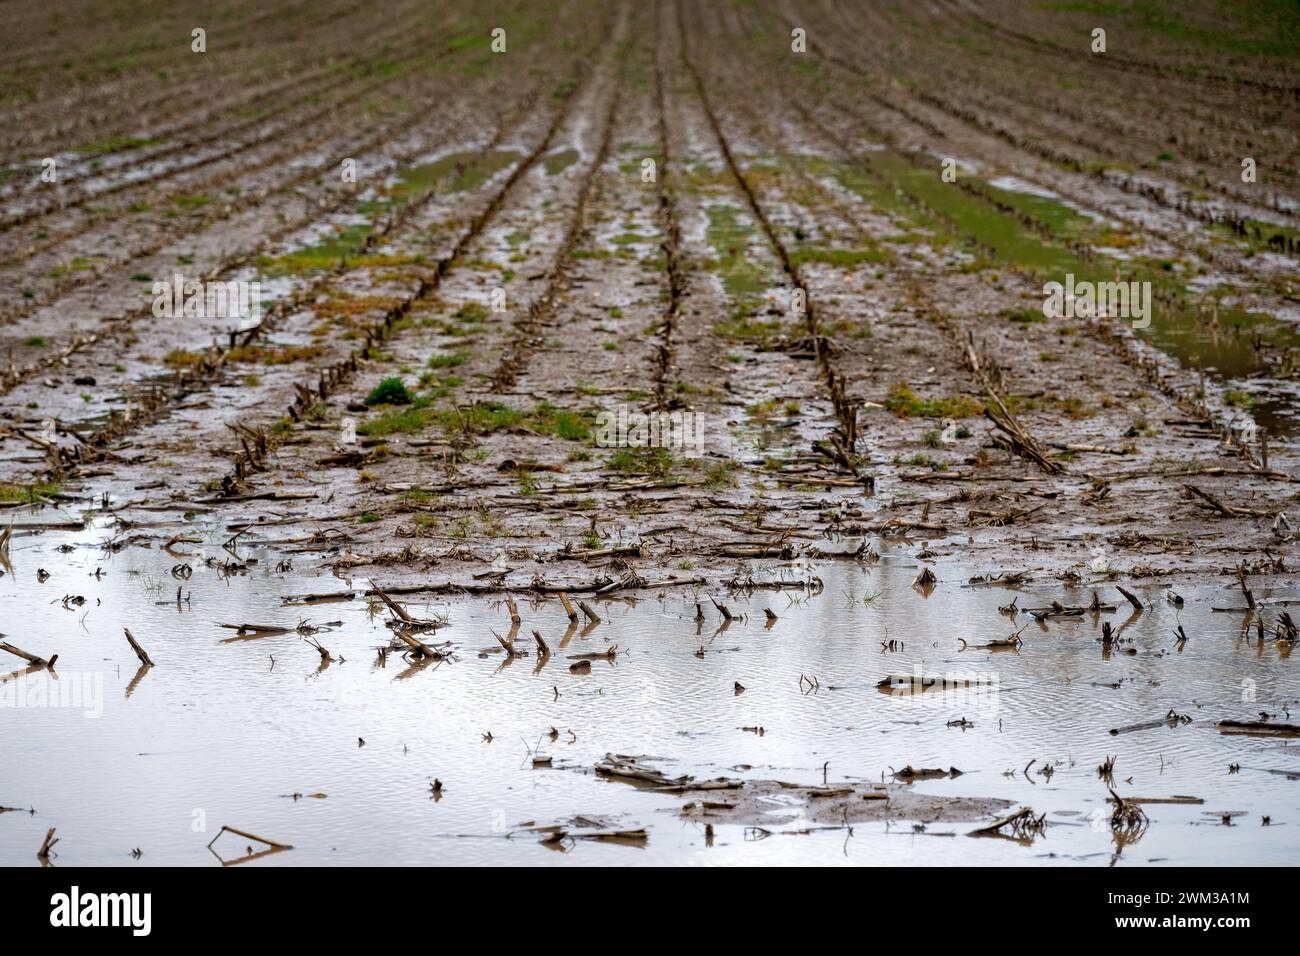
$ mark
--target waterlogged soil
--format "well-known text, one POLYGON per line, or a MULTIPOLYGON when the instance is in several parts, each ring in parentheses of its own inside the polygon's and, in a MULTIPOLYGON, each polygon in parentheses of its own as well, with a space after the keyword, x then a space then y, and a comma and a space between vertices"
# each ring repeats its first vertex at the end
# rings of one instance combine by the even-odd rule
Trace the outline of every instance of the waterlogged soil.
MULTIPOLYGON (((465 77, 452 53, 430 81, 455 84, 464 95, 359 159, 357 183, 339 183, 318 217, 275 216, 276 226, 229 263, 228 277, 263 283, 263 321, 250 335, 210 320, 156 320, 142 282, 123 276, 123 316, 105 323, 68 303, 31 306, 8 327, 16 358, 5 396, 0 478, 12 498, 43 484, 110 498, 114 510, 206 503, 234 525, 277 523, 330 539, 322 560, 414 580, 434 570, 447 583, 525 585, 537 578, 572 587, 629 575, 660 581, 734 579, 752 556, 791 556, 873 532, 906 533, 933 554, 1070 578, 1093 564, 1139 578, 1192 571, 1214 579, 1245 563, 1252 574, 1284 574, 1297 490, 1285 346, 1255 347, 1225 300, 1191 306, 1193 271, 1159 276, 1152 328, 1132 330, 1120 319, 1047 318, 1042 312, 1042 281, 1107 274, 1121 225, 1129 250, 1160 237, 1107 218, 1104 182, 1087 211, 1065 187, 1080 178, 1000 146, 952 185, 887 124, 902 114, 808 111, 800 73, 768 51, 736 62, 736 77, 691 52, 690 40, 734 28, 690 7, 661 6, 602 19, 591 69, 562 81, 570 61, 529 48, 554 84, 540 110, 525 92, 495 113, 473 112, 474 98, 509 88, 512 66, 465 77), (596 421, 628 412, 689 414, 703 447, 636 448, 596 443, 596 421), (740 89, 762 62, 780 69, 788 96, 740 89), (1041 460, 982 413, 1001 404, 1041 460), (896 143, 849 148, 867 133, 896 143)), ((1209 229, 1202 245, 1247 273, 1263 266, 1209 229)), ((854 74, 828 51, 812 61, 826 83, 847 83, 854 74)), ((171 258, 161 275, 221 267, 191 251, 171 258)), ((1148 197, 1164 218, 1192 214, 1148 197)), ((1148 282, 1148 256, 1126 278, 1148 282)), ((772 10, 753 24, 775 29, 772 10)))
MULTIPOLYGON (((123 535, 102 520, 86 532, 17 533, 1 588, 11 615, 4 639, 56 664, 5 672, 0 757, 9 768, 0 801, 0 862, 32 866, 47 827, 58 828, 55 865, 134 864, 219 865, 269 848, 229 832, 207 848, 224 825, 294 848, 259 856, 252 865, 371 863, 838 863, 1283 864, 1295 859, 1300 770, 1289 738, 1223 734, 1220 719, 1287 721, 1300 696, 1288 643, 1257 639, 1250 614, 1212 611, 1241 603, 1228 588, 1181 589, 1182 608, 1166 602, 1164 587, 1137 587, 1148 609, 1136 614, 1104 581, 1094 590, 1116 609, 1040 622, 998 608, 1088 603, 1093 589, 1038 582, 1016 587, 971 586, 956 566, 929 592, 911 586, 919 567, 907 549, 886 545, 872 566, 833 561, 765 566, 771 587, 729 592, 639 591, 581 598, 601 620, 570 623, 557 596, 519 598, 512 659, 496 640, 512 634, 507 606, 499 599, 424 594, 395 598, 408 616, 440 624, 415 636, 449 656, 425 662, 393 649, 392 612, 364 593, 372 581, 299 571, 286 546, 222 548, 219 528, 163 550, 172 532, 138 529, 123 535), (1141 802, 1149 821, 1137 840, 1117 838, 1109 826, 1109 790, 1141 802), (1038 834, 975 839, 969 834, 1027 806, 1046 819, 1038 834), (877 686, 888 676, 939 679, 927 691, 877 686), (154 664, 143 668, 122 631, 126 626, 154 664), (352 594, 352 598, 305 604, 302 594, 352 594), (1017 633, 1017 649, 980 648, 1017 633), (1113 645, 1100 642, 1104 623, 1120 632, 1113 645)), ((1259 604, 1300 599, 1293 587, 1260 590, 1259 604)))
MULTIPOLYGON (((726 6, 681 1, 622 7, 575 0, 549 5, 348 7, 213 19, 208 36, 241 39, 230 59, 143 47, 138 59, 91 58, 71 108, 44 86, 6 88, 8 163, 0 169, 0 509, 11 525, 4 639, 57 665, 22 676, 37 697, 80 686, 71 671, 104 675, 104 714, 83 731, 65 707, 13 709, 27 736, 3 735, 33 791, 0 799, 39 814, 0 813, 0 850, 27 862, 46 814, 63 813, 61 858, 112 862, 123 844, 177 862, 212 861, 202 846, 224 824, 295 845, 282 861, 507 860, 560 848, 577 860, 644 859, 930 860, 930 853, 996 861, 1284 858, 1286 841, 1242 834, 1291 810, 1286 739, 1219 738, 1216 719, 1285 714, 1292 590, 1300 472, 1295 59, 1251 22, 1195 2, 1143 19, 1111 11, 1114 55, 1080 54, 1095 23, 1078 12, 957 3, 807 9, 781 0, 726 6), (1118 737, 1117 792, 1150 798, 1193 793, 1206 803, 1144 804, 1153 821, 1136 846, 1115 846, 1096 773, 1117 705, 1137 724, 1175 712, 1194 719, 1118 737), (998 667, 997 715, 964 716, 948 694, 905 700, 873 690, 885 674, 973 661, 998 667), (156 316, 151 288, 175 275, 261 285, 259 321, 156 316), (1045 315, 1044 283, 1149 282, 1152 323, 1045 315), (410 668, 398 649, 373 664, 391 637, 373 583, 423 616, 443 612, 459 659, 410 668), (1014 812, 1048 813, 1045 834, 934 845, 921 836, 1014 812), (1029 624, 1018 651, 976 651, 1027 623, 997 614, 1023 588, 1018 606, 1114 604, 1119 610, 1029 624), (727 786, 667 793, 595 769, 617 754, 647 759, 654 772, 727 786), (637 415, 680 416, 691 442, 649 448, 604 426, 637 415), (521 607, 520 658, 478 657, 509 625, 506 597, 521 607), (296 625, 340 621, 319 634, 226 634, 220 623, 296 625), (90 788, 117 787, 121 813, 87 812, 90 788), (123 626, 154 653, 157 666, 137 675, 123 626), (569 633, 558 591, 595 609, 569 633), (619 646, 574 675, 566 651, 619 646), (57 189, 38 178, 44 156, 60 157, 57 189), (88 768, 77 787, 52 783, 70 764, 88 768), (901 781, 890 769, 965 770, 901 781), (309 635, 336 656, 319 674, 309 635), (504 22, 509 51, 492 52, 489 32, 504 22), (538 673, 533 626, 553 649, 538 673), (1124 643, 1094 643, 1109 619, 1124 643)), ((54 70, 63 57, 38 15, 16 17, 17 72, 54 70)))

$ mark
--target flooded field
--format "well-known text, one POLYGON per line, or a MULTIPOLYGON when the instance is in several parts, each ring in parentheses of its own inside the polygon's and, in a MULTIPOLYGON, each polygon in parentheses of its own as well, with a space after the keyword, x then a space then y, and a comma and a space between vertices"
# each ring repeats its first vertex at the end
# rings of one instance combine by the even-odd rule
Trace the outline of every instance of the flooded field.
POLYGON ((1298 859, 1294 646, 1300 609, 1300 13, 1285 3, 1152 0, 1144 4, 751 0, 235 3, 178 27, 180 14, 109 1, 76 19, 38 5, 11 12, 0 73, 0 425, 0 667, 0 783, 0 865, 538 863, 1285 864, 1298 859))
MULTIPOLYGON (((127 864, 206 865, 269 849, 229 832, 207 847, 223 825, 293 847, 257 859, 287 864, 544 863, 952 863, 1131 865, 1149 862, 1287 864, 1300 848, 1300 761, 1293 739, 1221 733, 1219 720, 1286 720, 1300 700, 1289 641, 1257 640, 1252 614, 1211 611, 1245 604, 1235 585, 1183 591, 1178 609, 1161 587, 1137 589, 1149 608, 1138 614, 1105 578, 1076 588, 970 586, 970 568, 944 567, 932 588, 913 587, 919 566, 906 551, 883 546, 877 564, 835 561, 763 566, 755 578, 780 588, 574 596, 601 618, 570 623, 559 597, 518 598, 517 656, 508 659, 495 637, 511 634, 509 609, 501 599, 431 596, 401 598, 406 614, 441 626, 413 632, 448 657, 426 661, 394 646, 393 611, 364 593, 370 581, 285 571, 285 551, 248 541, 231 554, 218 544, 174 545, 184 558, 158 550, 170 535, 139 535, 115 553, 105 526, 78 535, 53 533, 14 540, 11 573, 0 579, 10 639, 56 665, 8 672, 0 689, 0 760, 9 768, 0 803, 0 863, 31 864, 48 826, 60 834, 56 865, 127 864), (670 780, 779 781, 799 788, 698 790, 599 773, 611 754, 632 755, 670 780), (1017 838, 968 834, 1025 807, 1045 817, 1041 831, 1017 838), (1149 821, 1131 838, 1112 831, 1108 789, 1142 804, 1149 821), (999 611, 1090 603, 1094 590, 1111 608, 1062 618, 999 611), (888 675, 937 677, 953 686, 921 690, 877 686, 888 675), (850 823, 824 811, 844 785, 856 786, 850 823), (351 599, 299 605, 294 597, 348 593, 351 599), (144 668, 124 636, 125 626, 155 664, 144 668), (1017 635, 1018 647, 981 647, 1017 635), (860 799, 884 784, 885 799, 860 799), (534 629, 550 650, 539 655, 534 629)), ((1256 594, 1259 604, 1300 600, 1293 587, 1256 594)))

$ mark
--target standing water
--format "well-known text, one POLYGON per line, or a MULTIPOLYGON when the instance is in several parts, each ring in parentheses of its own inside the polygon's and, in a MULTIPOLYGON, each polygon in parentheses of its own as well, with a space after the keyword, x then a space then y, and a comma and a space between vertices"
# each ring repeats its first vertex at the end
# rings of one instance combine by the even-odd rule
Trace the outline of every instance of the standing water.
POLYGON ((1184 594, 1181 609, 1155 587, 1137 590, 1148 609, 1139 614, 1103 580, 1094 589, 1115 609, 1037 620, 998 609, 1089 604, 1093 591, 1043 580, 1016 589, 968 584, 980 569, 939 566, 934 588, 913 588, 919 566, 885 546, 878 564, 831 559, 805 567, 756 567, 754 579, 782 584, 739 593, 644 591, 582 596, 602 620, 572 627, 558 599, 517 596, 523 624, 514 645, 530 653, 508 660, 497 640, 511 625, 505 603, 481 597, 401 596, 409 616, 445 624, 416 634, 422 643, 453 648, 453 657, 421 665, 394 649, 389 609, 364 594, 371 582, 295 571, 282 545, 221 546, 226 533, 163 550, 172 533, 140 532, 119 549, 103 523, 82 532, 14 533, 3 591, 5 642, 56 664, 5 672, 0 697, 0 864, 33 864, 48 827, 58 828, 55 865, 132 864, 217 865, 253 855, 254 865, 489 863, 860 863, 1284 864, 1300 849, 1300 758, 1288 738, 1221 734, 1220 719, 1284 721, 1299 696, 1286 643, 1258 639, 1246 613, 1211 610, 1242 603, 1228 588, 1184 594), (825 786, 889 784, 899 810, 848 826, 826 821, 802 790, 761 791, 754 819, 734 823, 709 813, 741 792, 667 790, 594 771, 611 754, 630 755, 665 775, 825 786), (1045 816, 1042 831, 1016 839, 966 835, 1026 806, 1045 816), (1124 798, 1140 798, 1148 821, 1134 840, 1111 831, 1108 785, 1124 798), (946 676, 963 686, 915 693, 876 686, 888 675, 946 676), (547 839, 551 825, 573 833, 645 832, 621 839, 547 839), (943 803, 954 798, 982 798, 979 811, 946 821, 943 803), (925 824, 908 815, 918 794, 936 800, 925 824), (348 600, 294 605, 291 596, 350 593, 348 600), (127 627, 155 666, 142 667, 122 630, 127 627), (277 853, 223 826, 293 847, 277 853), (272 633, 221 627, 246 624, 286 630, 272 633), (1019 646, 981 648, 1017 633, 1019 646), (532 630, 551 650, 539 660, 532 630), (711 596, 734 616, 723 622, 711 596))

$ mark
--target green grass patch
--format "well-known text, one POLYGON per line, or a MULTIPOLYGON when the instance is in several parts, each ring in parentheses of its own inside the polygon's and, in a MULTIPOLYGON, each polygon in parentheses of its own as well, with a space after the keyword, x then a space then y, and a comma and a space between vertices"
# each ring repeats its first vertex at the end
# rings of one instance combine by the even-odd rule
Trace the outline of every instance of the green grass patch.
POLYGON ((673 456, 667 449, 659 447, 639 447, 637 448, 622 448, 613 453, 606 461, 606 468, 621 474, 645 476, 660 478, 669 474, 675 463, 673 456))
POLYGON ((414 401, 414 397, 400 378, 391 377, 383 380, 375 386, 365 399, 365 404, 369 406, 385 404, 390 405, 410 405, 414 401))
POLYGON ((768 288, 770 283, 765 271, 755 263, 749 248, 756 229, 737 207, 721 204, 711 204, 705 208, 708 219, 706 236, 718 257, 712 268, 719 274, 726 292, 739 302, 748 303, 768 288))
POLYGON ((79 150, 82 154, 98 156, 136 148, 160 144, 166 140, 162 137, 143 138, 118 135, 114 135, 85 146, 79 150))
POLYGON ((440 426, 449 432, 462 434, 468 437, 490 434, 500 430, 520 427, 527 419, 527 415, 502 403, 494 402, 480 402, 471 406, 453 409, 447 409, 436 412, 436 418, 440 426))
POLYGON ((466 350, 457 350, 452 352, 431 356, 427 363, 428 367, 432 369, 444 369, 458 367, 468 360, 470 353, 466 350))
POLYGON ((595 417, 588 411, 574 411, 561 409, 546 401, 536 406, 527 423, 536 431, 569 441, 590 441, 595 417))
POLYGON ((388 206, 404 204, 432 190, 445 193, 458 193, 476 188, 498 172, 513 165, 523 157, 519 152, 510 150, 492 150, 485 153, 466 151, 451 153, 432 162, 409 168, 401 173, 398 183, 387 189, 382 204, 388 206))
POLYGON ((885 251, 878 248, 852 249, 828 249, 805 247, 795 250, 791 255, 792 262, 797 266, 812 262, 825 264, 841 268, 851 268, 865 262, 877 263, 887 261, 889 256, 885 251))
POLYGON ((548 175, 555 175, 562 172, 574 164, 578 160, 580 153, 575 149, 566 149, 543 157, 543 165, 548 175))
POLYGON ((257 262, 261 270, 268 276, 280 276, 331 269, 342 262, 358 258, 367 236, 374 230, 369 223, 352 225, 339 229, 336 234, 313 245, 278 257, 261 256, 257 262))
POLYGON ((965 396, 953 396, 935 399, 921 399, 906 383, 897 383, 891 390, 889 396, 884 404, 886 409, 898 417, 963 418, 982 414, 984 405, 980 402, 965 396))
POLYGON ((358 426, 357 433, 369 437, 384 437, 399 433, 419 433, 429 426, 437 417, 437 413, 432 409, 414 403, 411 407, 399 406, 383 413, 358 426))
POLYGON ((20 485, 0 483, 0 502, 7 503, 36 503, 61 493, 61 486, 54 483, 37 482, 32 484, 20 485))
POLYGON ((999 315, 1013 322, 1023 324, 1034 324, 1046 322, 1046 318, 1041 307, 1025 307, 1021 308, 1007 308, 1000 310, 999 315))

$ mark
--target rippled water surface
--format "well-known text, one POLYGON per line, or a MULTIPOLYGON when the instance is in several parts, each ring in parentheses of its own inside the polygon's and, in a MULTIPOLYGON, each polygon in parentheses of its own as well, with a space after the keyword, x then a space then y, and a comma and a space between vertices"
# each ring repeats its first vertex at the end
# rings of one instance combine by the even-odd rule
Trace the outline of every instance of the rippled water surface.
MULTIPOLYGON (((875 566, 829 560, 812 566, 824 587, 716 594, 738 617, 724 630, 706 596, 707 620, 696 623, 695 594, 642 592, 590 601, 604 620, 594 628, 571 628, 558 599, 522 603, 521 647, 536 628, 554 649, 548 661, 482 656, 510 626, 505 606, 484 598, 403 598, 412 614, 449 622, 425 640, 454 642, 457 660, 413 668, 395 652, 379 667, 377 651, 392 634, 365 599, 291 607, 284 595, 365 589, 369 582, 275 570, 285 551, 253 543, 238 552, 248 571, 234 574, 159 550, 171 532, 140 532, 140 542, 111 554, 100 531, 14 535, 11 572, 0 578, 6 640, 41 657, 59 654, 55 670, 10 670, 23 662, 6 654, 0 701, 0 805, 22 811, 0 813, 0 865, 33 865, 47 827, 58 829, 57 865, 133 864, 136 847, 144 864, 211 865, 243 855, 251 841, 228 834, 206 847, 224 824, 294 846, 247 865, 497 863, 554 864, 858 863, 1295 864, 1300 858, 1300 751, 1284 739, 1220 735, 1217 720, 1283 713, 1300 696, 1285 646, 1243 634, 1244 614, 1210 611, 1242 603, 1230 587, 1190 594, 1176 611, 1157 584, 1137 592, 1154 607, 1136 618, 1113 587, 1099 586, 1116 611, 1040 624, 998 613, 1018 593, 1019 606, 1088 602, 1092 592, 1045 579, 1018 590, 965 584, 979 569, 944 569, 928 598, 913 588, 916 560, 889 547, 875 566), (800 821, 774 817, 766 832, 718 825, 710 846, 701 825, 674 815, 685 799, 602 779, 591 769, 607 752, 656 756, 666 772, 812 783, 881 779, 902 766, 959 768, 962 776, 914 784, 926 794, 1003 798, 1048 814, 1046 834, 1030 844, 965 836, 975 824, 868 823, 796 834, 800 821), (1118 853, 1109 827, 1097 822, 1107 794, 1096 768, 1115 755, 1114 787, 1126 797, 1196 796, 1202 805, 1147 804, 1150 827, 1118 853), (578 815, 649 832, 642 846, 581 841, 549 847, 520 825, 561 823, 578 815), (888 673, 981 675, 992 687, 977 693, 890 695, 875 686, 888 673), (244 640, 220 623, 296 626, 304 619, 334 628, 314 635, 337 659, 329 665, 296 632, 244 640), (602 650, 617 644, 617 662, 596 661, 589 676, 570 673, 570 654, 602 650), (1192 722, 1110 735, 1110 729, 1159 719, 1172 708, 1192 722), (1023 627, 1021 649, 996 653, 963 646, 1001 639, 1023 627), (1098 640, 1102 620, 1125 626, 1119 651, 1106 654, 1098 640), (142 672, 122 633, 128 626, 157 665, 142 672), (1179 650, 1171 633, 1180 623, 1190 640, 1179 650), (194 568, 188 581, 172 576, 178 563, 194 568), (552 757, 551 767, 533 767, 532 753, 552 757)), ((175 546, 220 561, 230 559, 215 531, 207 544, 175 546)), ((764 570, 794 581, 798 568, 764 570)))

